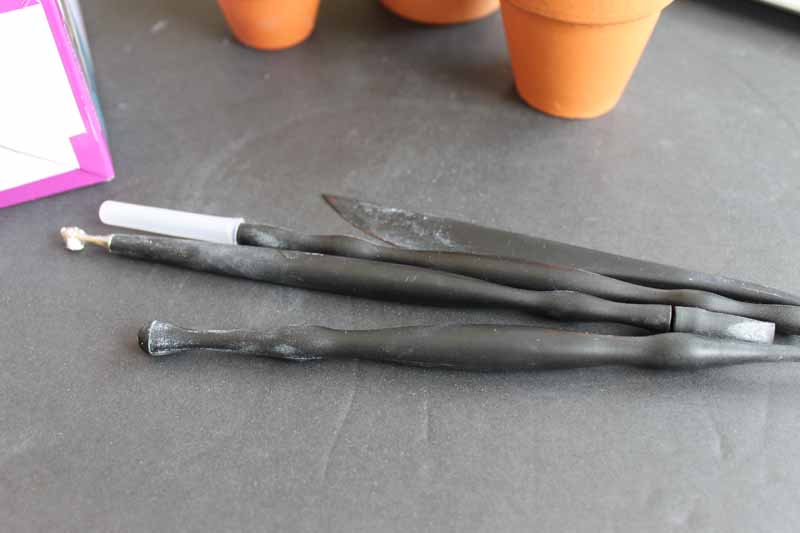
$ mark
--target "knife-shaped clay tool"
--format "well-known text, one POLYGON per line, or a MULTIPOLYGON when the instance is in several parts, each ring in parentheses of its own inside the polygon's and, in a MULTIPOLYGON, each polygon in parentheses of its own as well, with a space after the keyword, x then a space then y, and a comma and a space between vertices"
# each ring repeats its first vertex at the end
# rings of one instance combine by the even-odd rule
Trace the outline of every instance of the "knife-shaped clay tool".
POLYGON ((367 298, 441 306, 471 306, 481 308, 504 308, 525 311, 560 320, 613 322, 640 327, 655 332, 686 332, 758 342, 771 343, 774 338, 775 324, 699 309, 656 304, 634 304, 614 302, 581 293, 566 291, 531 291, 504 286, 464 276, 412 266, 325 255, 248 246, 229 245, 164 237, 118 234, 103 236, 88 235, 78 228, 62 228, 61 233, 69 250, 77 250, 87 243, 101 246, 113 254, 200 271, 288 286, 367 298))
POLYGON ((427 367, 491 371, 559 369, 614 365, 680 370, 756 363, 800 361, 800 349, 793 346, 768 345, 718 340, 684 333, 669 333, 643 337, 616 337, 519 326, 463 325, 432 327, 410 327, 376 330, 336 330, 315 326, 293 326, 267 330, 195 330, 181 328, 167 322, 153 321, 138 332, 139 345, 148 355, 161 356, 192 350, 226 351, 293 361, 306 361, 322 359, 361 359, 427 367))
POLYGON ((687 288, 709 291, 738 300, 774 304, 800 305, 800 297, 768 287, 729 278, 626 257, 531 236, 482 226, 457 220, 374 204, 340 196, 324 195, 325 199, 342 218, 364 233, 399 247, 416 249, 461 251, 536 261, 556 265, 571 266, 637 284, 663 288, 687 288))
POLYGON ((100 209, 100 219, 107 224, 180 237, 325 254, 410 265, 455 273, 503 285, 539 291, 562 290, 579 292, 610 300, 632 303, 661 304, 685 307, 697 307, 710 311, 741 316, 775 323, 778 331, 793 334, 800 333, 800 307, 774 304, 762 304, 738 301, 709 292, 690 289, 661 289, 638 285, 576 268, 550 265, 538 262, 458 252, 416 250, 379 245, 357 238, 335 235, 310 235, 268 225, 249 223, 240 218, 218 217, 110 201, 103 203, 100 209))

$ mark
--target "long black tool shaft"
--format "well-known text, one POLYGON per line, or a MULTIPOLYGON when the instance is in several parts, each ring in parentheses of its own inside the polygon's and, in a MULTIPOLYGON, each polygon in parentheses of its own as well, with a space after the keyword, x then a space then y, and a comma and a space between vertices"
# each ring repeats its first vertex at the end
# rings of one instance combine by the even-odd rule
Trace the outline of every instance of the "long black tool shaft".
POLYGON ((164 263, 196 270, 290 286, 368 298, 442 306, 465 306, 518 309, 561 320, 614 322, 636 326, 656 332, 678 331, 757 342, 772 343, 776 327, 772 323, 692 308, 613 302, 585 294, 567 291, 530 291, 499 285, 473 278, 419 267, 334 256, 256 247, 216 244, 171 238, 113 234, 104 241, 111 252, 134 258, 164 263))
POLYGON ((345 331, 313 326, 285 327, 269 331, 231 330, 227 331, 202 331, 186 329, 155 320, 139 331, 139 345, 149 355, 160 356, 191 350, 213 350, 234 352, 297 361, 321 359, 362 359, 419 366, 474 370, 524 370, 623 365, 663 369, 690 369, 767 362, 794 362, 800 360, 800 351, 797 347, 720 341, 689 334, 672 333, 643 337, 620 337, 584 334, 528 327, 480 325, 429 327, 411 327, 365 331, 345 331))
POLYGON ((120 234, 111 236, 109 250, 113 253, 133 258, 158 262, 195 270, 295 287, 368 298, 441 306, 469 306, 518 309, 557 319, 569 320, 614 322, 636 326, 657 332, 671 331, 673 311, 671 306, 634 304, 612 302, 588 295, 566 291, 536 292, 507 287, 464 276, 411 266, 349 258, 257 247, 226 245, 171 238, 120 234))
POLYGON ((626 257, 541 238, 482 226, 457 220, 390 207, 334 195, 323 195, 330 206, 355 227, 368 234, 403 248, 453 250, 515 258, 575 267, 630 282, 660 288, 690 288, 713 292, 741 300, 760 303, 800 305, 800 297, 772 288, 724 277, 626 257))
POLYGON ((403 264, 445 271, 519 288, 540 291, 562 290, 579 292, 614 301, 696 307, 715 312, 737 315, 775 323, 778 331, 789 334, 800 334, 800 307, 789 305, 763 304, 738 301, 709 292, 689 289, 659 289, 630 283, 584 270, 536 262, 459 252, 421 251, 378 245, 353 237, 337 235, 310 235, 268 225, 244 223, 239 226, 237 240, 240 244, 311 252, 403 264))

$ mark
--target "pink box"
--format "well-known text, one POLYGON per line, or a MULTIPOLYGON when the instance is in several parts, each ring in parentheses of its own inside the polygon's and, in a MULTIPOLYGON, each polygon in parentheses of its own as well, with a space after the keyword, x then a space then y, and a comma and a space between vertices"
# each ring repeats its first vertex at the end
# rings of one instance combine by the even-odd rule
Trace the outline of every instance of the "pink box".
POLYGON ((77 0, 0 0, 0 208, 109 180, 115 176, 94 86, 94 78, 79 7, 77 0))

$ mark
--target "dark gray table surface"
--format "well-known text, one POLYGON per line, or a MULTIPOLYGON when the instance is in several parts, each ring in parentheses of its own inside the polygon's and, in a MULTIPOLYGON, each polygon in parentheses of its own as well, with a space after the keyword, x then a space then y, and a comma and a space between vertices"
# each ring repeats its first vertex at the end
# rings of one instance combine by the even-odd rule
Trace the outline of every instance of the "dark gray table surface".
POLYGON ((311 232, 354 232, 319 199, 320 192, 341 193, 458 217, 600 249, 715 272, 800 292, 800 215, 800 18, 748 2, 678 2, 666 12, 622 104, 609 116, 585 123, 555 120, 524 107, 514 95, 499 14, 477 24, 435 30, 402 22, 369 0, 324 0, 316 33, 304 46, 281 53, 257 53, 233 43, 212 1, 87 0, 83 2, 119 176, 114 182, 0 211, 0 529, 7 531, 439 530, 444 531, 796 531, 800 515, 800 365, 743 367, 691 373, 658 373, 619 368, 494 375, 424 370, 351 362, 294 365, 235 355, 191 354, 153 361, 137 351, 135 332, 154 317, 196 327, 264 327, 298 323, 360 328, 464 321, 534 323, 523 314, 438 310, 346 298, 204 275, 110 257, 96 249, 72 255, 63 249, 56 230, 67 223, 105 232, 95 213, 102 200, 113 199, 247 217, 311 232))

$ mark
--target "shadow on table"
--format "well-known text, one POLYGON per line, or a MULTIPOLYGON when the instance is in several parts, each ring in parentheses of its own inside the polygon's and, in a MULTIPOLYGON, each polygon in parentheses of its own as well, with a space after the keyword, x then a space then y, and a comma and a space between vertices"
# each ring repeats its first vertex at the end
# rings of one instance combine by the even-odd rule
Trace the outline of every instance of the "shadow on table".
POLYGON ((373 76, 394 76, 403 82, 403 87, 397 87, 396 92, 425 93, 457 108, 461 104, 486 108, 499 105, 503 109, 539 115, 522 102, 516 93, 501 20, 499 12, 478 21, 448 26, 431 26, 408 21, 384 9, 377 0, 355 0, 336 2, 322 2, 315 31, 307 41, 290 50, 275 52, 254 51, 238 44, 228 29, 216 2, 157 2, 153 0, 142 0, 125 16, 136 21, 132 26, 155 32, 159 24, 169 22, 168 32, 181 31, 181 37, 195 42, 222 43, 241 48, 242 64, 249 65, 260 58, 276 64, 302 64, 308 69, 332 67, 344 61, 362 61, 364 70, 374 69, 373 76))
POLYGON ((450 96, 455 99, 464 96, 475 102, 511 104, 522 110, 529 110, 516 93, 502 25, 501 14, 497 12, 481 20, 456 25, 426 25, 404 19, 382 7, 379 2, 375 1, 350 11, 322 4, 318 31, 322 40, 329 33, 332 44, 345 49, 348 42, 358 42, 391 60, 393 69, 418 73, 436 85, 449 89, 450 96))

